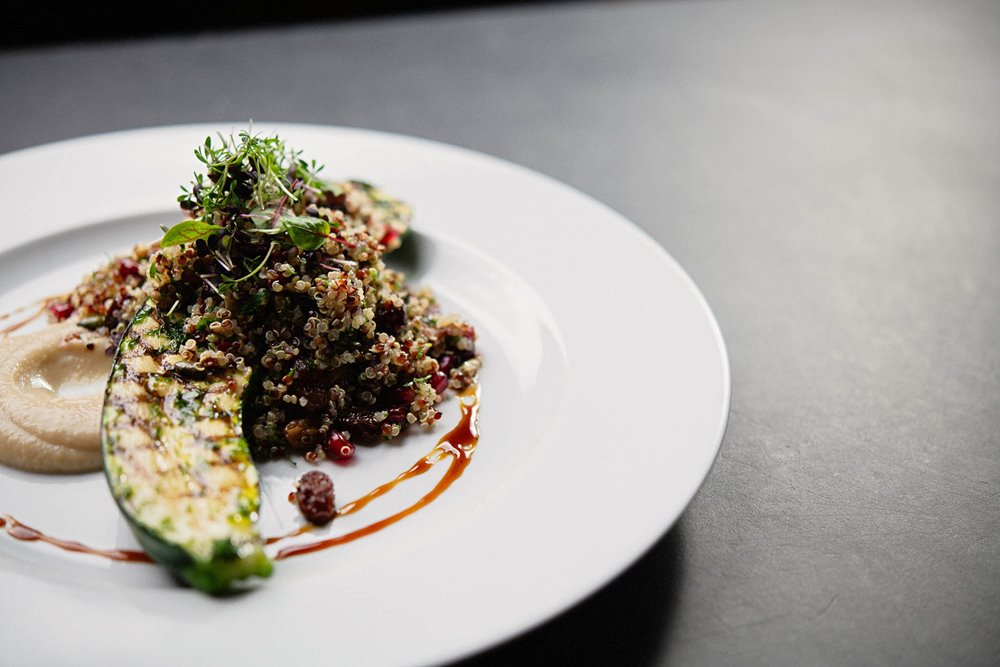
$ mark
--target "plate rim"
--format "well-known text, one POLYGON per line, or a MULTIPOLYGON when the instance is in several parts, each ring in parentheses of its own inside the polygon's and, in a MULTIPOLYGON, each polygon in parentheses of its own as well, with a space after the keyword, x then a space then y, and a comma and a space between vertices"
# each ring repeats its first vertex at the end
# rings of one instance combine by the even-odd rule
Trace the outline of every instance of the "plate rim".
MULTIPOLYGON (((351 135, 372 136, 391 141, 417 142, 431 149, 453 152, 478 160, 485 160, 530 177, 573 196, 613 218, 636 235, 637 240, 658 256, 681 280, 686 291, 694 297, 709 329, 720 367, 722 391, 719 407, 719 417, 711 447, 704 447, 708 464, 700 469, 692 491, 677 512, 663 519, 655 528, 647 531, 647 537, 641 549, 629 551, 628 556, 620 560, 620 566, 597 577, 569 598, 556 601, 542 612, 530 614, 528 621, 494 634, 492 640, 442 655, 428 656, 437 661, 455 661, 476 655, 530 632, 594 595, 620 577, 653 548, 675 525, 697 495, 718 459, 729 424, 732 393, 732 380, 728 348, 716 316, 701 290, 683 266, 643 228, 595 197, 536 169, 496 156, 466 147, 420 136, 365 128, 309 123, 293 123, 269 121, 253 121, 254 129, 267 131, 300 129, 306 132, 343 132, 351 135)), ((172 132, 216 131, 221 128, 240 128, 241 122, 200 122, 169 125, 153 125, 68 138, 14 150, 0 155, 0 165, 14 162, 42 151, 56 151, 86 142, 98 143, 128 136, 172 132)), ((30 237, 1 245, 9 249, 38 237, 30 237)))

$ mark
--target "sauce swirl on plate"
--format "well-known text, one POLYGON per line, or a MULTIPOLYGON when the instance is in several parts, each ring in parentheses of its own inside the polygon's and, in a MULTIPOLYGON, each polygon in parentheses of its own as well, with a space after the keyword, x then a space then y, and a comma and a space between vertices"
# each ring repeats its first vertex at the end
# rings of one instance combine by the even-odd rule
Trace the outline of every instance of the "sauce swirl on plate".
MULTIPOLYGON (((400 483, 425 473, 442 460, 450 457, 448 468, 442 477, 429 492, 407 508, 362 528, 341 535, 280 549, 274 557, 277 561, 338 546, 377 532, 399 521, 431 503, 449 488, 463 473, 468 466, 479 440, 478 417, 480 390, 478 385, 474 385, 460 395, 461 419, 455 427, 441 438, 435 447, 428 454, 392 480, 377 487, 363 496, 342 506, 337 512, 338 517, 358 512, 374 500, 388 493, 400 483)), ((50 536, 6 514, 0 514, 0 527, 11 537, 20 541, 40 541, 66 551, 86 554, 123 562, 144 563, 154 562, 143 551, 94 548, 75 541, 50 536)), ((307 524, 284 535, 267 538, 264 542, 269 545, 310 532, 314 526, 307 524)))

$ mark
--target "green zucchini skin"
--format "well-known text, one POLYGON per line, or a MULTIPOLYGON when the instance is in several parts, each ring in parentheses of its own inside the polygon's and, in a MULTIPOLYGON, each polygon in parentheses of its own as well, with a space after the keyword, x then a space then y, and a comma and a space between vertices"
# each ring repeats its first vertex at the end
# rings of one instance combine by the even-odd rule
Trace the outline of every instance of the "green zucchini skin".
POLYGON ((258 475, 241 429, 242 399, 250 378, 251 369, 230 367, 208 371, 184 360, 179 352, 185 336, 171 327, 156 307, 147 302, 136 314, 120 342, 105 395, 101 432, 105 472, 111 492, 134 534, 149 556, 191 585, 210 594, 226 593, 238 579, 270 576, 273 565, 264 552, 257 525, 260 502, 258 475))

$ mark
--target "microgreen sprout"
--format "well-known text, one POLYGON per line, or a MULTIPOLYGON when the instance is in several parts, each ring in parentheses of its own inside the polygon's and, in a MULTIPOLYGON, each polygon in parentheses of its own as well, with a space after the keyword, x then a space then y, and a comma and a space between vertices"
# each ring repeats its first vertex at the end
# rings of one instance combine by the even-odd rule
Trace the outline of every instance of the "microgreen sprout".
POLYGON ((246 130, 239 133, 238 138, 219 134, 217 143, 210 135, 194 152, 196 158, 204 167, 204 173, 196 173, 190 187, 181 187, 182 193, 178 198, 181 208, 189 212, 191 217, 166 230, 161 243, 163 247, 207 240, 218 234, 240 231, 239 224, 249 218, 255 222, 265 215, 271 218, 271 226, 244 231, 286 233, 292 243, 306 250, 315 250, 321 245, 314 222, 304 223, 295 215, 286 215, 285 209, 297 203, 305 191, 316 191, 328 186, 316 175, 324 168, 313 161, 307 162, 276 136, 263 136, 246 130))

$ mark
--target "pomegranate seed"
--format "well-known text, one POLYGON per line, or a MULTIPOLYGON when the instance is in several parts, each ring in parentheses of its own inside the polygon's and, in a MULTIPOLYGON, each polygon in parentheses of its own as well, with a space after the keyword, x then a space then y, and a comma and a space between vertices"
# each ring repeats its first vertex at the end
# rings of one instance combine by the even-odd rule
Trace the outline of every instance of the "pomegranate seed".
POLYGON ((393 395, 394 399, 399 403, 408 404, 412 402, 416 395, 413 389, 410 387, 402 386, 404 387, 398 387, 394 390, 393 395))
POLYGON ((450 355, 444 354, 446 355, 442 355, 438 361, 440 370, 443 373, 448 374, 452 368, 454 364, 454 358, 450 355))
POLYGON ((338 432, 332 432, 329 436, 325 445, 325 450, 329 458, 336 461, 343 461, 351 459, 355 453, 355 445, 345 438, 338 432))
POLYGON ((67 303, 61 302, 54 302, 48 306, 48 309, 53 316, 60 321, 67 319, 75 310, 73 306, 67 303))
POLYGON ((396 424, 401 424, 407 421, 406 420, 407 410, 402 407, 395 407, 388 410, 387 421, 396 424))
POLYGON ((383 236, 380 242, 383 245, 388 246, 399 237, 399 233, 394 229, 390 227, 383 236))
POLYGON ((139 276, 140 274, 139 264, 135 261, 129 258, 124 258, 119 262, 118 269, 118 273, 121 278, 124 279, 130 276, 139 276))
POLYGON ((430 383, 435 392, 442 395, 448 386, 448 376, 442 372, 437 372, 432 377, 430 383))

